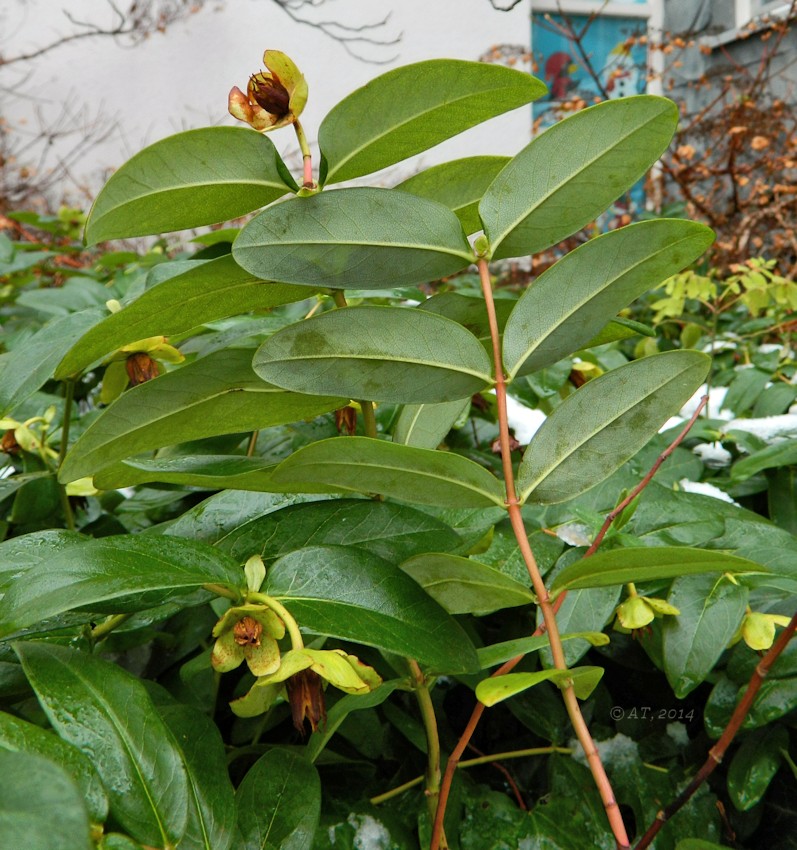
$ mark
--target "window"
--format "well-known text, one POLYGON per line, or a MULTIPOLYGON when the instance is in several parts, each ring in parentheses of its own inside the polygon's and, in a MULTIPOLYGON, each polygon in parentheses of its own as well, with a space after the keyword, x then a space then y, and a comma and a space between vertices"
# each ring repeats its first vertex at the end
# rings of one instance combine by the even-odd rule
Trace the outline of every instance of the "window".
POLYGON ((790 9, 790 3, 779 0, 775 2, 771 2, 771 0, 736 0, 736 24, 738 28, 747 25, 750 21, 763 16, 779 16, 785 14, 790 9))

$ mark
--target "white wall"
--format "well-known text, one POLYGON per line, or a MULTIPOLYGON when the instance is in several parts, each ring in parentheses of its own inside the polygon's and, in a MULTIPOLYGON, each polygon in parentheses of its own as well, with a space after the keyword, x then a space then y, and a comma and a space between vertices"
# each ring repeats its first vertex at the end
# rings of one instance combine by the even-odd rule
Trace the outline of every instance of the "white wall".
MULTIPOLYGON (((302 120, 311 141, 323 116, 338 100, 376 75, 392 67, 434 57, 475 59, 496 43, 529 44, 528 3, 522 2, 510 13, 495 12, 486 0, 328 0, 315 11, 318 17, 358 23, 375 21, 391 13, 382 36, 402 36, 399 45, 368 51, 390 63, 379 67, 351 59, 342 46, 310 27, 296 24, 270 0, 225 0, 220 5, 209 0, 203 10, 138 47, 125 49, 109 39, 89 39, 61 47, 29 67, 9 66, 0 72, 0 85, 30 99, 12 98, 5 116, 13 122, 28 118, 32 104, 39 104, 44 115, 56 115, 64 102, 72 104, 89 118, 99 110, 109 120, 116 119, 120 128, 113 138, 75 165, 75 178, 97 182, 98 171, 116 167, 143 146, 178 130, 221 123, 236 123, 226 112, 227 93, 233 84, 243 89, 250 73, 260 68, 264 48, 286 51, 302 69, 310 85, 310 99, 302 120)), ((8 55, 41 45, 70 30, 61 10, 67 6, 74 17, 98 20, 110 14, 104 0, 3 0, 0 4, 0 49, 8 55)), ((400 170, 399 177, 445 159, 477 153, 515 154, 530 139, 530 108, 522 108, 451 141, 400 170)), ((271 135, 274 142, 287 153, 296 147, 290 128, 271 135)))

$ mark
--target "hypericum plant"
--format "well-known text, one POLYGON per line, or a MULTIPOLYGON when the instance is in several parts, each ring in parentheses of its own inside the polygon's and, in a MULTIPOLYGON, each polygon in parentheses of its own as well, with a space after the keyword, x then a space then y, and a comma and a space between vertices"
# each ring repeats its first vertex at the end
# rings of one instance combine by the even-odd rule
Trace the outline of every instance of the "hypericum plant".
MULTIPOLYGON (((230 111, 256 129, 218 126, 174 135, 138 153, 111 178, 94 204, 85 229, 89 243, 215 224, 260 210, 242 229, 218 233, 196 260, 175 264, 125 294, 121 308, 86 310, 32 337, 40 356, 34 370, 21 345, 5 360, 21 370, 0 395, 0 414, 14 410, 51 375, 65 385, 58 486, 89 476, 101 491, 147 484, 222 491, 229 506, 204 504, 148 534, 75 534, 93 527, 63 494, 66 528, 13 538, 0 551, 0 633, 12 646, 55 736, 40 729, 32 702, 0 716, 0 765, 25 775, 21 788, 55 788, 53 804, 73 846, 241 849, 268 846, 311 848, 319 816, 320 788, 314 762, 343 721, 406 690, 416 697, 427 761, 422 842, 445 848, 457 815, 444 819, 454 768, 480 713, 453 752, 443 780, 434 686, 438 677, 459 677, 475 688, 480 710, 548 681, 557 685, 603 802, 616 846, 630 846, 623 816, 580 707, 602 678, 599 666, 575 666, 581 642, 606 643, 599 630, 613 617, 622 585, 664 617, 664 666, 681 696, 703 681, 750 612, 747 591, 776 571, 728 552, 663 545, 617 548, 594 556, 611 518, 587 551, 571 550, 544 581, 525 526, 530 511, 580 497, 636 455, 706 379, 709 357, 693 351, 668 352, 621 365, 582 385, 554 407, 517 464, 510 443, 506 392, 583 348, 628 334, 615 317, 631 300, 695 260, 713 240, 709 228, 686 220, 647 220, 595 238, 560 259, 512 304, 494 302, 489 263, 545 250, 587 224, 640 178, 667 146, 677 123, 677 109, 667 99, 645 96, 598 104, 545 131, 513 158, 473 157, 436 166, 392 189, 335 184, 372 174, 543 94, 541 82, 511 68, 437 59, 387 72, 342 101, 324 118, 317 136, 322 158, 316 180, 300 117, 307 93, 303 77, 286 55, 267 50, 266 68, 230 95, 230 111), (84 375, 153 339, 178 347, 188 361, 123 392, 68 445, 74 388, 84 375), (176 656, 204 644, 180 669, 181 702, 96 655, 196 606, 170 644, 176 656), (231 734, 257 744, 289 705, 296 727, 313 729, 304 749, 271 748, 245 775, 234 799, 218 726, 186 704, 195 701, 213 714, 219 686, 240 719, 231 734), (495 394, 502 477, 463 454, 437 449, 474 395, 495 394), (540 617, 536 633, 518 639, 476 648, 478 616, 533 605, 540 617), (527 581, 468 557, 501 518, 507 519, 527 581), (482 297, 448 291, 410 307, 404 296, 475 265, 482 297), (262 131, 293 125, 304 160, 301 188, 262 131), (572 632, 585 588, 607 590, 591 629, 562 635, 556 612, 561 607, 572 632), (706 639, 693 605, 714 594, 724 629, 706 639), (301 421, 347 408, 338 418, 363 435, 332 436, 301 421), (347 693, 327 709, 323 680, 347 693), (525 655, 544 665, 510 674, 525 655), (218 674, 249 670, 229 687, 218 674), (6 754, 3 742, 14 739, 24 754, 6 754), (673 590, 665 603, 656 594, 673 578, 673 590), (263 310, 296 304, 263 319, 263 310)), ((590 835, 606 837, 604 823, 589 823, 590 835)), ((47 846, 27 833, 27 850, 47 846)))

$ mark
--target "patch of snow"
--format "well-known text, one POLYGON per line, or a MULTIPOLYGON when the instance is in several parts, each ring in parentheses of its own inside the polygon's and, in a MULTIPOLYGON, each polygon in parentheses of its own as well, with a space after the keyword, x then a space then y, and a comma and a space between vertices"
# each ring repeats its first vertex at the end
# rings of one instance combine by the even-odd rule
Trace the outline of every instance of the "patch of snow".
POLYGON ((589 546, 591 542, 590 536, 590 529, 586 524, 573 522, 564 524, 556 528, 556 536, 567 544, 573 546, 589 546))
POLYGON ((689 741, 686 726, 680 722, 672 722, 667 724, 666 729, 666 734, 680 747, 687 745, 689 741))
POLYGON ((736 504, 732 498, 726 493, 717 487, 711 484, 703 482, 695 482, 685 478, 679 481, 678 485, 681 490, 687 492, 710 496, 729 503, 736 504))
POLYGON ((509 426, 513 430, 515 437, 521 445, 527 445, 545 420, 547 416, 541 411, 527 407, 508 394, 507 399, 507 415, 509 426))
POLYGON ((387 850, 391 845, 390 835, 386 827, 372 816, 367 814, 353 814, 348 815, 347 822, 356 829, 353 841, 353 847, 357 850, 387 850))
MULTIPOLYGON (((595 742, 600 758, 604 765, 611 766, 619 769, 632 767, 639 764, 640 759, 637 741, 621 733, 619 733, 612 738, 595 742)), ((573 751, 573 758, 588 767, 588 764, 583 749, 576 739, 572 739, 569 745, 573 751)))
POLYGON ((692 452, 697 455, 708 469, 717 469, 724 468, 730 465, 732 458, 731 453, 718 442, 715 442, 710 444, 706 443, 696 445, 692 452))
MULTIPOLYGON (((728 387, 712 387, 709 393, 709 401, 703 413, 710 418, 729 421, 734 418, 734 412, 722 408, 727 393, 728 387)), ((696 411, 701 399, 708 392, 707 384, 702 384, 690 399, 683 407, 676 416, 670 418, 661 428, 660 432, 686 423, 696 411)))
POLYGON ((790 413, 759 418, 741 419, 732 419, 726 426, 727 431, 732 429, 746 432, 758 437, 769 444, 797 438, 797 412, 792 413, 790 408, 790 413))

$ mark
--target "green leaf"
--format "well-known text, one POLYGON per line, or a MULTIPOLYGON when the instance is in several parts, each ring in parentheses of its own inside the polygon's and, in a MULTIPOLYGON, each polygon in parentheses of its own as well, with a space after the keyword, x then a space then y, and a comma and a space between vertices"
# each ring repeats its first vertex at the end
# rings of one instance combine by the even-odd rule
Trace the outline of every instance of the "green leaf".
POLYGON ((304 299, 311 294, 306 287, 298 287, 264 281, 239 268, 230 255, 209 261, 192 263, 193 267, 152 287, 120 311, 109 315, 83 335, 66 353, 55 371, 55 378, 64 378, 82 371, 98 359, 127 344, 150 337, 179 335, 208 322, 254 310, 260 310, 304 299))
POLYGON ((588 698, 603 676, 603 668, 586 666, 563 670, 552 669, 528 673, 512 673, 491 677, 480 682, 476 689, 476 696, 480 702, 489 707, 545 681, 552 681, 561 688, 571 681, 577 697, 583 700, 588 698))
POLYGON ((321 783, 315 767, 299 751, 276 748, 270 750, 255 763, 245 776, 236 794, 239 827, 244 842, 239 846, 242 850, 310 850, 319 819, 321 803, 321 783))
POLYGON ((478 213, 478 204, 490 183, 510 160, 508 156, 473 156, 447 162, 427 169, 398 184, 395 188, 442 203, 454 212, 459 219, 465 232, 471 234, 483 229, 478 213))
POLYGON ((294 188, 286 184, 283 175, 287 173, 271 140, 249 129, 233 127, 210 127, 180 133, 164 139, 142 150, 115 172, 96 198, 86 225, 86 239, 89 245, 111 239, 156 234, 218 223, 241 216, 272 202, 294 188))
MULTIPOLYGON (((519 655, 526 655, 548 647, 550 643, 549 635, 539 635, 502 642, 477 649, 477 654, 482 670, 501 664, 519 655)), ((574 640, 586 640, 591 646, 604 646, 610 643, 609 636, 601 632, 578 632, 576 633, 563 634, 559 636, 563 643, 574 640)))
POLYGON ((756 731, 746 737, 734 755, 728 768, 727 785, 730 798, 737 810, 748 811, 760 802, 777 772, 783 759, 782 752, 787 752, 789 745, 789 733, 783 726, 778 725, 756 731))
POLYGON ((639 335, 654 338, 657 332, 648 326, 632 320, 617 317, 605 326, 582 347, 590 348, 639 335))
POLYGON ((588 224, 640 178, 665 150, 677 125, 678 109, 672 101, 659 97, 642 95, 601 103, 579 112, 554 125, 537 137, 502 170, 487 190, 478 208, 495 260, 536 253, 555 244, 588 224))
POLYGON ((734 481, 743 481, 764 470, 784 466, 797 465, 797 440, 792 439, 784 442, 775 443, 738 460, 731 469, 731 476, 734 481))
MULTIPOLYGON (((144 483, 157 482, 217 490, 230 489, 266 492, 295 492, 289 484, 276 485, 272 479, 272 473, 277 465, 258 457, 248 457, 241 455, 199 455, 157 458, 152 460, 144 458, 133 459, 117 463, 104 468, 94 476, 94 484, 100 489, 116 489, 144 483)), ((334 488, 319 485, 309 492, 326 493, 336 492, 334 488)), ((307 486, 301 492, 308 492, 307 486)))
POLYGON ((217 545, 238 561, 244 561, 254 554, 259 554, 265 560, 272 560, 297 549, 317 545, 345 545, 358 547, 396 564, 414 554, 434 548, 443 551, 456 548, 461 539, 450 527, 428 515, 408 506, 362 499, 336 499, 288 506, 244 523, 226 535, 217 545))
POLYGON ((101 414, 73 445, 60 470, 59 478, 66 483, 95 473, 102 468, 132 455, 164 446, 216 435, 250 431, 312 417, 344 405, 349 399, 299 396, 265 383, 251 371, 251 351, 235 349, 217 352, 127 391, 101 414))
POLYGON ((443 441, 453 426, 466 412, 470 406, 470 399, 434 404, 411 404, 403 406, 396 421, 392 434, 394 442, 419 448, 436 449, 443 441))
POLYGON ((152 535, 119 535, 61 547, 58 555, 27 570, 22 578, 13 583, 0 603, 0 635, 7 635, 45 619, 67 611, 92 606, 92 610, 118 612, 143 610, 156 604, 171 591, 198 588, 207 583, 220 584, 234 589, 243 584, 243 574, 232 558, 203 544, 177 538, 152 535), (146 593, 155 593, 156 603, 146 593))
POLYGON ((403 562, 400 567, 416 581, 450 614, 473 614, 482 615, 505 608, 529 604, 536 598, 526 586, 495 569, 477 561, 446 553, 433 552, 417 555, 403 562))
POLYGON ((108 799, 107 794, 91 761, 85 754, 53 733, 33 724, 3 712, 0 715, 0 751, 19 751, 41 756, 60 766, 78 787, 92 821, 99 823, 105 822, 108 812, 108 799))
POLYGON ((678 412, 704 379, 711 362, 706 355, 691 351, 672 351, 631 362, 585 384, 554 410, 531 440, 519 468, 517 486, 521 499, 544 504, 562 502, 577 496, 605 479, 641 449, 668 418, 678 412))
POLYGON ((558 261, 538 278, 521 296, 506 325, 503 338, 503 357, 507 372, 511 378, 550 366, 589 343, 616 313, 644 292, 683 268, 703 253, 713 240, 713 232, 702 224, 680 220, 657 220, 637 223, 605 234, 587 242, 558 261))
POLYGON ((791 713, 797 708, 797 677, 765 681, 759 691, 749 713, 744 720, 742 728, 747 729, 754 729, 770 724, 774 721, 791 713))
POLYGON ((143 684, 120 668, 96 657, 56 645, 29 642, 15 644, 15 649, 48 718, 60 736, 90 756, 108 792, 112 817, 132 837, 142 843, 155 846, 176 845, 184 833, 187 821, 189 788, 182 756, 169 731, 158 714, 143 684))
POLYGON ((235 793, 228 774, 225 746, 218 728, 212 720, 200 712, 185 705, 172 704, 158 707, 159 712, 182 751, 189 789, 187 825, 180 847, 207 850, 228 850, 233 843, 236 820, 235 793))
POLYGON ((282 557, 269 569, 263 591, 280 600, 303 627, 312 632, 370 645, 391 653, 412 657, 442 673, 472 672, 478 668, 475 650, 462 628, 401 569, 370 553, 350 547, 320 546, 298 550, 282 557))
POLYGON ((392 289, 450 275, 467 267, 473 260, 473 254, 457 217, 442 204, 395 190, 372 188, 350 188, 324 192, 307 198, 295 198, 262 211, 245 226, 233 244, 233 255, 239 266, 264 279, 316 287, 363 289, 378 288, 392 289))
POLYGON ((83 334, 103 317, 105 311, 97 307, 52 320, 2 358, 2 380, 0 384, 0 417, 10 413, 51 378, 65 350, 70 348, 83 334))
POLYGON ((436 59, 408 65, 385 73, 354 92, 333 108, 322 121, 317 135, 322 153, 321 183, 338 182, 371 173, 426 150, 479 123, 533 101, 545 93, 545 86, 538 80, 525 73, 497 65, 446 59, 436 59))
POLYGON ((458 455, 415 448, 364 437, 342 437, 319 441, 301 448, 279 464, 273 475, 274 483, 295 486, 323 484, 343 490, 368 493, 376 493, 409 502, 454 508, 504 506, 504 492, 498 479, 478 464, 458 455))
POLYGON ((550 590, 557 595, 562 591, 580 588, 601 587, 698 575, 717 572, 737 574, 769 572, 766 568, 749 560, 719 551, 676 546, 652 546, 623 548, 599 552, 589 558, 582 559, 560 571, 552 582, 550 590))
POLYGON ((25 752, 0 751, 0 771, 6 779, 0 786, 0 847, 30 850, 89 850, 93 845, 90 836, 90 826, 85 804, 73 780, 60 766, 40 756, 25 752))
POLYGON ((443 317, 410 308, 375 306, 361 306, 334 310, 289 326, 269 337, 256 352, 253 362, 254 371, 264 380, 292 391, 320 395, 340 395, 352 398, 395 403, 442 402, 467 398, 487 388, 492 383, 490 359, 476 337, 457 323, 443 317))
POLYGON ((674 581, 667 601, 680 610, 678 617, 666 617, 663 627, 663 652, 665 673, 677 698, 682 699, 704 681, 735 634, 743 618, 747 604, 749 591, 746 587, 734 583, 724 576, 682 576, 674 581))

